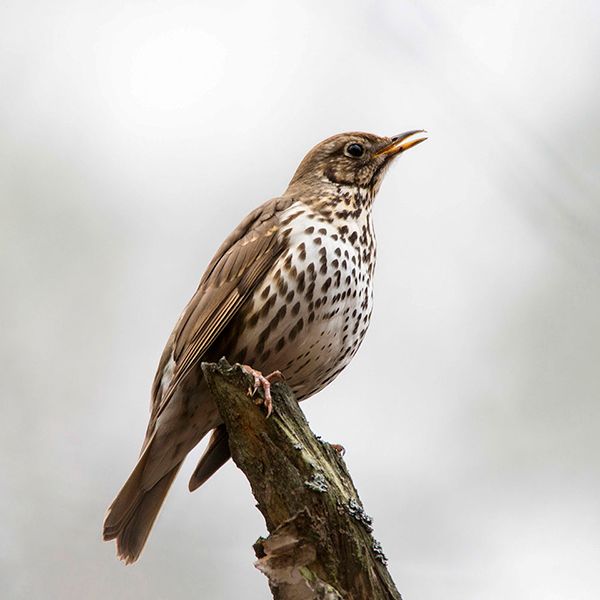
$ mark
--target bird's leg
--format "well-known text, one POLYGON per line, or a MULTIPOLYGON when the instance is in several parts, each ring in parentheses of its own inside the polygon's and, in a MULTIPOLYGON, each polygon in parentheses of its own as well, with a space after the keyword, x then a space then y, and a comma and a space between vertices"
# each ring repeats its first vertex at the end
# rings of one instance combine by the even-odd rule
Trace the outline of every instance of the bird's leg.
POLYGON ((247 365, 242 365, 242 370, 254 377, 254 384, 253 388, 249 388, 248 393, 253 398, 260 386, 263 388, 264 396, 264 404, 267 409, 267 418, 269 417, 272 411, 272 399, 270 389, 272 379, 276 379, 281 380, 285 379, 282 373, 278 370, 273 372, 266 376, 265 376, 259 371, 247 365))
POLYGON ((336 444, 331 444, 332 447, 342 456, 344 456, 346 451, 344 447, 342 445, 336 444))

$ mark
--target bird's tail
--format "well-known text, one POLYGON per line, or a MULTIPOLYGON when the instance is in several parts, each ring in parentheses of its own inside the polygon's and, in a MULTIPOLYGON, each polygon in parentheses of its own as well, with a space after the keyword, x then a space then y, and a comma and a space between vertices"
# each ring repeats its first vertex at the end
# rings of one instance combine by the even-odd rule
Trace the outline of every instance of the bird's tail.
POLYGON ((189 482, 189 491, 192 492, 202 485, 222 466, 231 458, 231 454, 229 446, 228 435, 223 423, 214 429, 209 442, 189 482))
POLYGON ((103 537, 105 541, 115 539, 117 547, 117 556, 127 564, 135 562, 142 552, 152 528, 168 492, 182 464, 182 461, 174 467, 149 489, 143 489, 142 482, 143 474, 147 461, 151 444, 148 444, 130 476, 107 511, 104 522, 103 537))

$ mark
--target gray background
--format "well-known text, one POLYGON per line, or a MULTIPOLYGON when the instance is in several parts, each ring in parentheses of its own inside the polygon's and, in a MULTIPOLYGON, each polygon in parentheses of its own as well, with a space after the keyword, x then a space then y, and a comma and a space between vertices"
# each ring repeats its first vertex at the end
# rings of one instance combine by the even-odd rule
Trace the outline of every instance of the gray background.
POLYGON ((270 598, 265 578, 253 568, 252 542, 266 531, 244 477, 231 463, 193 496, 186 483, 201 449, 184 466, 139 563, 126 568, 114 558, 114 544, 101 543, 103 513, 135 463, 146 425, 150 385, 165 341, 219 243, 248 211, 283 191, 303 155, 318 141, 341 131, 364 130, 387 135, 425 127, 431 138, 398 161, 383 186, 375 209, 379 248, 374 320, 355 362, 327 390, 302 405, 316 433, 347 448, 347 462, 405 600, 596 599, 600 591, 599 299, 600 11, 598 1, 413 2, 409 1, 198 2, 4 1, 0 9, 0 242, 1 246, 0 597, 11 598, 270 598))

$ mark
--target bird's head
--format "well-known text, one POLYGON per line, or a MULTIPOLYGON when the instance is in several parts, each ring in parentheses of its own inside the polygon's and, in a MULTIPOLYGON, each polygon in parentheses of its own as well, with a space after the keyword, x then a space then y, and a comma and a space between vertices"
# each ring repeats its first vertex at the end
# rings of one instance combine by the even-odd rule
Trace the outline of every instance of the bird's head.
POLYGON ((373 134, 358 132, 342 133, 329 138, 315 146, 304 158, 295 173, 285 194, 310 194, 327 185, 357 188, 374 196, 378 191, 385 173, 395 158, 408 149, 426 140, 424 130, 414 130, 392 137, 381 137, 373 134))

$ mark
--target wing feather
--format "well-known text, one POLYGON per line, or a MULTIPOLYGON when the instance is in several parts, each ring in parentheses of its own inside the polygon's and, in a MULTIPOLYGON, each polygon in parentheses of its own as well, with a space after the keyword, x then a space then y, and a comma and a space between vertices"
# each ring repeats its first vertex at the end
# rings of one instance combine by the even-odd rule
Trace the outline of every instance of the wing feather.
POLYGON ((152 422, 156 419, 170 400, 176 388, 219 335, 275 262, 285 246, 285 238, 276 234, 281 227, 280 218, 281 212, 290 206, 294 200, 288 198, 277 198, 267 202, 250 214, 232 233, 218 250, 208 267, 196 292, 184 310, 165 348, 153 385, 152 422), (173 375, 167 389, 161 394, 163 371, 171 358, 175 361, 173 375))

